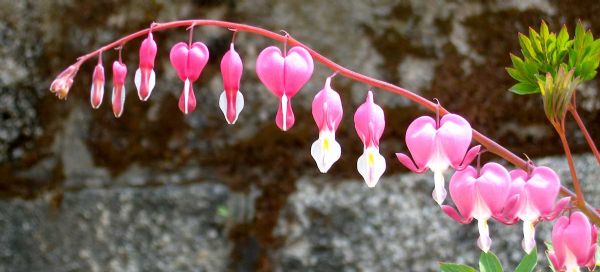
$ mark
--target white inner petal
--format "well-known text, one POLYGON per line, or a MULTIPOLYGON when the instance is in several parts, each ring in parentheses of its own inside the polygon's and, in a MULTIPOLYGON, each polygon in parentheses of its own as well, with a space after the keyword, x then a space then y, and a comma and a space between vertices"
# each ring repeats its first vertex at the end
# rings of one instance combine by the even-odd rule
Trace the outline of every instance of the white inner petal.
POLYGON ((434 191, 432 192, 432 196, 435 201, 440 205, 442 205, 447 195, 447 192, 445 188, 445 182, 443 172, 438 170, 439 171, 434 171, 434 191))
POLYGON ((155 86, 156 81, 155 80, 155 72, 152 68, 150 75, 148 85, 148 95, 145 100, 147 100, 150 96, 155 86))
POLYGON ((364 150, 363 155, 360 156, 357 162, 357 168, 359 172, 363 177, 368 187, 372 188, 376 185, 379 179, 383 174, 385 172, 386 166, 385 158, 379 154, 378 148, 374 147, 369 147, 364 150))
POLYGON ((186 79, 184 83, 184 113, 187 114, 188 114, 188 108, 189 92, 189 88, 190 84, 189 79, 186 79))
POLYGON ((233 122, 234 123, 237 121, 238 117, 244 106, 244 98, 241 92, 238 89, 236 96, 236 116, 233 122))
POLYGON ((523 250, 528 254, 534 249, 536 245, 535 238, 535 228, 532 221, 524 221, 523 224, 523 229, 524 237, 522 243, 523 250))
POLYGON ((288 99, 286 95, 285 94, 281 97, 282 111, 282 115, 283 119, 282 122, 283 126, 283 130, 286 131, 287 129, 287 103, 288 99))
POLYGON ((141 83, 142 79, 141 70, 142 69, 138 68, 135 73, 134 79, 134 83, 136 87, 140 100, 144 100, 143 99, 141 95, 141 83))
POLYGON ((226 120, 229 123, 227 124, 231 124, 227 118, 227 104, 226 93, 227 92, 223 91, 220 96, 219 99, 219 107, 224 115, 226 120))
POLYGON ((487 253, 489 250, 491 246, 491 239, 489 235, 489 228, 487 223, 487 219, 485 220, 478 220, 478 228, 480 236, 479 237, 477 243, 481 250, 487 253))
POLYGON ((311 154, 317 165, 321 173, 326 173, 336 161, 340 158, 341 154, 341 147, 335 139, 335 134, 330 131, 324 130, 319 133, 319 138, 312 144, 311 149, 311 154))

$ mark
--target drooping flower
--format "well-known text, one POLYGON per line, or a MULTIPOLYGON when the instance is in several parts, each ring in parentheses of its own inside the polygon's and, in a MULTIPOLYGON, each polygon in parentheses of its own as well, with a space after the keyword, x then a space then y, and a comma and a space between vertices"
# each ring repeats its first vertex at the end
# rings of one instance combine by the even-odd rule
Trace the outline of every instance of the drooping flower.
POLYGON ((235 51, 233 42, 231 42, 229 50, 223 57, 220 65, 224 89, 220 96, 219 102, 219 106, 223 113, 229 125, 230 124, 234 124, 244 106, 244 101, 242 93, 240 91, 240 82, 243 70, 243 64, 240 55, 235 51))
POLYGON ((125 106, 125 77, 127 77, 127 65, 119 61, 114 61, 112 66, 113 74, 112 104, 113 113, 118 119, 123 114, 123 110, 125 106))
POLYGON ((564 216, 560 217, 556 222, 552 231, 552 247, 554 248, 547 253, 555 269, 569 272, 580 271, 578 267, 588 267, 591 271, 595 265, 595 256, 597 245, 597 230, 595 225, 590 224, 589 219, 582 213, 579 211, 572 213, 570 217, 564 216))
POLYGON ((396 153, 398 160, 413 172, 422 173, 429 168, 434 174, 434 189, 432 193, 433 198, 440 206, 443 202, 447 194, 445 188, 445 183, 443 173, 450 166, 458 170, 463 169, 470 164, 480 150, 480 146, 475 146, 469 150, 469 146, 472 138, 472 130, 470 125, 465 119, 458 115, 454 114, 445 114, 439 122, 428 116, 422 116, 413 121, 409 126, 406 133, 406 143, 413 159, 412 161, 407 155, 400 153, 396 153))
POLYGON ((379 152, 379 141, 383 133, 385 126, 385 121, 383 109, 374 102, 372 91, 369 91, 365 101, 357 110, 354 116, 355 128, 359 137, 363 143, 364 151, 357 161, 357 168, 359 172, 363 177, 368 187, 373 188, 376 184, 385 171, 386 167, 385 158, 379 152))
POLYGON ((184 113, 187 114, 195 110, 196 104, 196 100, 193 88, 193 82, 198 79, 209 58, 209 52, 207 47, 201 42, 194 42, 192 45, 181 42, 173 46, 170 52, 170 60, 172 65, 177 72, 178 76, 184 82, 184 86, 180 96, 178 105, 180 110, 184 113))
POLYGON ((530 174, 524 170, 518 169, 510 172, 511 179, 509 195, 507 201, 503 214, 504 218, 496 218, 504 223, 509 224, 515 223, 520 218, 523 222, 523 229, 524 237, 522 243, 523 250, 528 254, 533 250, 536 244, 535 239, 535 223, 541 218, 549 221, 554 219, 570 201, 570 197, 565 197, 554 203, 560 191, 560 179, 556 173, 550 168, 541 166, 542 167, 534 167, 530 174))
POLYGON ((157 45, 153 38, 152 32, 148 32, 148 37, 144 39, 140 47, 139 56, 140 61, 139 66, 135 74, 134 81, 140 100, 147 101, 152 91, 155 86, 155 73, 153 69, 156 55, 157 51, 157 45))
POLYGON ((101 59, 100 57, 97 65, 96 65, 93 73, 91 90, 90 93, 90 102, 93 108, 96 109, 100 106, 103 100, 104 93, 105 79, 104 70, 101 59))
POLYGON ((274 46, 266 47, 259 55, 256 64, 256 71, 258 76, 261 81, 272 93, 278 97, 280 101, 276 117, 276 124, 281 130, 286 131, 293 126, 295 120, 291 104, 292 97, 297 94, 302 87, 311 77, 314 67, 313 60, 309 52, 302 47, 297 46, 292 48, 283 55, 280 49, 274 46))
POLYGON ((456 205, 458 212, 450 206, 446 205, 441 206, 442 210, 453 219, 462 224, 469 224, 474 217, 478 222, 479 236, 477 244, 484 252, 490 251, 491 243, 491 239, 489 233, 488 220, 493 217, 501 215, 504 206, 506 202, 510 187, 510 176, 507 170, 502 166, 496 163, 487 163, 479 171, 472 166, 468 166, 464 169, 455 172, 449 184, 450 196, 456 205))
POLYGON ((52 83, 50 87, 50 91, 55 94, 56 94, 59 99, 66 99, 66 98, 73 83, 73 80, 77 73, 80 65, 72 65, 60 73, 52 83))
POLYGON ((341 148, 339 144, 335 139, 335 133, 342 119, 343 111, 340 97, 338 93, 330 87, 331 77, 328 77, 324 87, 315 97, 312 104, 312 115, 319 129, 319 138, 311 145, 311 154, 317 164, 318 168, 322 173, 326 173, 331 167, 341 156, 341 148))

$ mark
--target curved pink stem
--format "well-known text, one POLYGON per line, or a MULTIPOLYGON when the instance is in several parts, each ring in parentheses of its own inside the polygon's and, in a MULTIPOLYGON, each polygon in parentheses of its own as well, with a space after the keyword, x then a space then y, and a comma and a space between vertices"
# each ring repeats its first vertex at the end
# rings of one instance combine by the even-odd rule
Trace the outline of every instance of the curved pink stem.
MULTIPOLYGON (((155 32, 178 27, 199 26, 214 26, 257 34, 279 42, 285 43, 289 46, 300 46, 306 49, 314 59, 334 71, 343 76, 389 92, 396 93, 424 107, 433 112, 439 112, 442 116, 449 113, 446 109, 431 101, 417 94, 405 89, 387 82, 364 75, 346 68, 325 57, 299 41, 288 35, 283 35, 261 28, 249 25, 217 20, 182 20, 163 23, 153 23, 151 27, 147 28, 126 36, 78 58, 75 66, 79 67, 84 62, 94 57, 103 52, 125 44, 129 41, 142 36, 147 35, 150 31, 155 32)), ((473 128, 473 139, 478 142, 490 152, 499 156, 519 168, 526 169, 527 162, 505 148, 479 132, 473 128)), ((567 188, 563 186, 561 189, 561 194, 571 197, 577 207, 581 210, 596 224, 600 225, 600 216, 594 207, 591 206, 584 201, 578 201, 576 195, 567 188)))

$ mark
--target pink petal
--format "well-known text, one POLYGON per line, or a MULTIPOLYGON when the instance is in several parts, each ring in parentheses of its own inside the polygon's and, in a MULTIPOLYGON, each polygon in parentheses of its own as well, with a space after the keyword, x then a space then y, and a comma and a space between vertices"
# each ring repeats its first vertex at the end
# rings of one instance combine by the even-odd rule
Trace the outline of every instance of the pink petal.
POLYGON ((563 230, 562 234, 566 247, 575 255, 577 262, 580 266, 586 265, 589 257, 590 247, 592 244, 591 238, 592 234, 591 226, 589 220, 583 213, 579 212, 574 212, 571 216, 567 227, 563 230))
POLYGON ((151 70, 154 66, 154 63, 157 51, 157 45, 155 41, 154 42, 152 33, 149 33, 147 38, 144 39, 140 47, 139 55, 140 61, 140 68, 146 68, 151 70))
POLYGON ((412 160, 411 158, 404 154, 400 153, 396 153, 397 159, 406 167, 411 171, 417 173, 421 174, 427 170, 427 168, 418 168, 412 160))
POLYGON ((95 68, 93 73, 91 93, 90 96, 90 101, 93 108, 98 108, 102 102, 104 93, 105 78, 104 73, 104 69, 101 63, 98 63, 95 68))
POLYGON ((569 224, 569 218, 565 216, 561 216, 556 222, 553 227, 552 234, 551 233, 552 239, 552 243, 553 249, 555 253, 552 261, 556 269, 560 270, 563 268, 566 257, 566 246, 564 237, 563 233, 569 224))
POLYGON ((228 93, 236 93, 240 88, 240 82, 243 70, 243 64, 240 55, 235 51, 233 42, 230 45, 230 49, 223 57, 220 65, 223 83, 225 91, 230 95, 232 95, 228 93))
POLYGON ((366 148, 373 145, 377 147, 379 146, 379 140, 383 133, 385 126, 385 121, 383 109, 381 107, 374 103, 372 91, 368 91, 366 100, 356 111, 354 116, 355 128, 359 137, 366 148))
POLYGON ((186 105, 185 100, 185 89, 184 91, 183 89, 178 102, 178 106, 181 112, 188 114, 194 111, 196 106, 196 100, 192 84, 190 82, 188 90, 188 100, 186 105))
POLYGON ((551 213, 542 215, 545 220, 550 221, 555 219, 565 208, 569 203, 571 199, 570 197, 563 197, 565 198, 561 198, 556 204, 553 211, 551 213))
POLYGON ((332 131, 336 131, 341 121, 343 114, 343 110, 340 97, 338 93, 330 87, 330 78, 327 78, 324 88, 314 97, 312 104, 312 115, 320 131, 326 128, 332 131))
POLYGON ((512 195, 507 199, 505 208, 503 210, 502 217, 500 218, 495 218, 499 221, 505 224, 510 225, 515 223, 519 221, 518 220, 517 214, 519 210, 520 206, 521 198, 519 194, 515 194, 513 195, 512 195))
POLYGON ((458 222, 462 224, 469 224, 472 220, 473 219, 472 217, 462 218, 455 209, 448 205, 441 205, 442 211, 451 218, 458 222))
POLYGON ((275 95, 281 97, 284 93, 284 59, 281 53, 280 49, 274 46, 271 46, 264 49, 259 55, 256 62, 256 71, 259 78, 264 85, 275 95))
POLYGON ((172 47, 170 53, 170 61, 172 65, 176 71, 180 80, 184 81, 187 77, 188 53, 189 49, 187 43, 179 42, 172 47))
POLYGON ((557 174, 552 169, 542 166, 540 167, 535 167, 525 185, 525 189, 528 193, 529 200, 540 213, 544 215, 553 212, 554 204, 560 189, 560 180, 557 174))
POLYGON ((127 72, 127 66, 123 63, 118 62, 120 61, 114 61, 112 66, 113 72, 113 83, 115 86, 118 85, 124 85, 127 72))
POLYGON ((463 162, 459 165, 453 165, 453 167, 457 170, 461 170, 465 167, 471 164, 474 159, 476 158, 480 151, 481 147, 480 145, 476 145, 470 149, 469 150, 465 156, 463 162))
POLYGON ((122 116, 124 110, 125 92, 125 87, 122 85, 117 85, 113 87, 112 96, 111 100, 112 104, 113 113, 116 118, 118 118, 122 116))
POLYGON ((476 203, 476 195, 475 186, 477 174, 477 170, 469 165, 468 167, 463 170, 455 172, 451 178, 449 186, 450 195, 455 204, 460 212, 464 217, 471 218, 471 214, 475 207, 476 203))
POLYGON ((471 142, 472 134, 472 130, 470 124, 465 119, 458 115, 454 114, 447 114, 442 117, 440 121, 440 126, 438 130, 437 137, 446 156, 450 161, 452 166, 458 166, 462 163, 471 142))
POLYGON ((405 139, 407 146, 418 169, 424 169, 431 158, 434 154, 435 149, 436 125, 436 121, 432 118, 428 116, 422 116, 412 121, 407 129, 405 139))
POLYGON ((507 170, 499 164, 491 162, 486 164, 481 168, 479 177, 477 180, 476 187, 480 196, 489 208, 493 215, 496 215, 501 213, 507 199, 510 187, 510 176, 507 170))
POLYGON ((283 105, 284 101, 280 100, 279 106, 278 109, 276 116, 276 123, 279 128, 283 131, 287 131, 289 129, 293 126, 295 122, 295 118, 293 112, 291 104, 291 99, 288 98, 286 102, 285 100, 285 105, 283 105), (284 112, 283 107, 286 107, 285 118, 284 116, 284 112), (285 119, 285 124, 284 121, 284 117, 285 119))
POLYGON ((203 69, 207 63, 209 59, 209 53, 208 49, 204 43, 200 42, 194 42, 189 50, 187 64, 187 69, 186 73, 188 79, 189 78, 191 82, 196 81, 199 77, 203 69))
POLYGON ((285 94, 290 98, 295 95, 310 78, 312 75, 314 67, 312 58, 307 50, 299 46, 295 46, 288 51, 284 63, 284 82, 285 94))

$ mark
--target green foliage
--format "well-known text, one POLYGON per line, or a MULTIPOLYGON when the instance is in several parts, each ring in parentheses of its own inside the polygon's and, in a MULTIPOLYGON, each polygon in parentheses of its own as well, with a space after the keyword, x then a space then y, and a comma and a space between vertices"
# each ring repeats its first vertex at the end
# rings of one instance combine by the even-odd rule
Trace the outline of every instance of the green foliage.
POLYGON ((440 268, 442 272, 475 272, 477 271, 473 268, 469 266, 460 264, 450 263, 440 263, 440 268))
POLYGON ((532 272, 537 265, 537 250, 535 247, 530 253, 523 258, 515 270, 515 272, 532 272))
POLYGON ((499 272, 503 271, 503 269, 501 264, 496 255, 491 252, 485 253, 487 252, 482 252, 480 256, 479 263, 479 268, 481 272, 499 272))
POLYGON ((544 86, 548 76, 555 78, 561 68, 566 71, 574 70, 574 77, 582 82, 593 79, 596 74, 596 70, 600 63, 600 40, 595 40, 590 30, 586 31, 582 23, 578 22, 573 39, 571 39, 566 26, 563 26, 558 34, 549 31, 547 24, 542 21, 539 32, 529 27, 529 36, 519 33, 519 43, 521 48, 522 58, 513 54, 510 55, 513 66, 506 69, 510 76, 519 82, 509 89, 513 92, 521 95, 539 93, 541 92, 540 86, 544 86))
MULTIPOLYGON (((503 270, 502 266, 499 260, 495 254, 491 252, 486 253, 482 252, 480 256, 479 263, 479 272, 502 272, 503 270)), ((532 272, 537 265, 537 251, 535 248, 531 253, 523 257, 523 258, 515 270, 515 272, 532 272)), ((448 263, 440 262, 440 270, 443 272, 476 272, 475 268, 466 265, 453 263, 448 263)))

